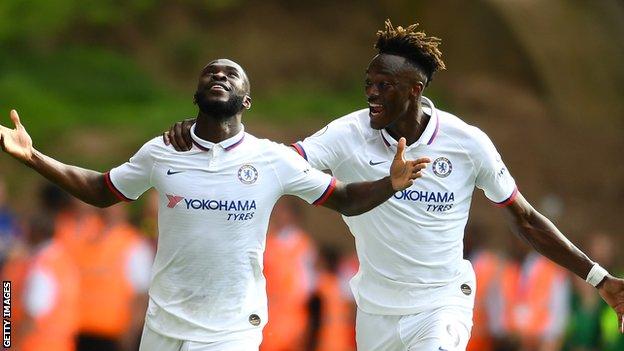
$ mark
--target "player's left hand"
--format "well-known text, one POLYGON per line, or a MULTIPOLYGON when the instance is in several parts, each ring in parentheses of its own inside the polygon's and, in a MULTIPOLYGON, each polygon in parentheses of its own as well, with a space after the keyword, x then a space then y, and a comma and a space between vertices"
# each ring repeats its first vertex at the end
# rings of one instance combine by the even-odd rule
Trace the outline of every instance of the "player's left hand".
POLYGON ((598 290, 600 295, 616 312, 618 320, 618 325, 620 333, 624 334, 624 279, 616 278, 612 276, 607 276, 603 282, 599 285, 598 290))
POLYGON ((163 142, 167 145, 172 145, 176 151, 189 151, 192 147, 192 139, 191 135, 190 130, 192 126, 196 121, 196 119, 187 119, 176 123, 171 126, 169 130, 163 133, 163 142))
POLYGON ((430 158, 425 157, 414 160, 405 160, 404 153, 406 146, 406 139, 402 137, 399 141, 394 159, 390 168, 390 175, 392 186, 395 191, 399 191, 407 188, 411 186, 415 179, 422 177, 422 170, 426 168, 427 164, 431 162, 430 158))

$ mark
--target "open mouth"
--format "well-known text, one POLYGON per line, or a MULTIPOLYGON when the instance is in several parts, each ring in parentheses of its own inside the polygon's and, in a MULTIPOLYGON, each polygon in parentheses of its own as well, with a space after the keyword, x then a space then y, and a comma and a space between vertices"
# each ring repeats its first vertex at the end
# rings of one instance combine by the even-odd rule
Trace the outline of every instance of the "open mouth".
POLYGON ((383 105, 379 104, 377 104, 369 103, 369 107, 370 115, 373 117, 379 116, 383 111, 384 109, 383 105))
POLYGON ((229 90, 226 86, 219 83, 217 83, 213 85, 208 89, 211 91, 229 91, 229 90))

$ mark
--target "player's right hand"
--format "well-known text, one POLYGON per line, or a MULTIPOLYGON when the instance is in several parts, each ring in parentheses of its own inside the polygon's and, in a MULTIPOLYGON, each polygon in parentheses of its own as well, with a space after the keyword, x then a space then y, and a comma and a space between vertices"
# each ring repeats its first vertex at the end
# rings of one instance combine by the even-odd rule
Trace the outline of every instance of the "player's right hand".
POLYGON ((171 126, 169 130, 163 133, 163 142, 167 145, 172 145, 176 151, 189 151, 192 147, 192 140, 190 130, 192 126, 196 121, 196 119, 189 119, 179 122, 177 122, 171 126))
POLYGON ((21 124, 19 116, 16 110, 10 110, 10 117, 14 124, 15 128, 11 129, 0 124, 0 145, 3 150, 15 158, 23 162, 30 162, 33 153, 32 140, 22 124, 21 124))

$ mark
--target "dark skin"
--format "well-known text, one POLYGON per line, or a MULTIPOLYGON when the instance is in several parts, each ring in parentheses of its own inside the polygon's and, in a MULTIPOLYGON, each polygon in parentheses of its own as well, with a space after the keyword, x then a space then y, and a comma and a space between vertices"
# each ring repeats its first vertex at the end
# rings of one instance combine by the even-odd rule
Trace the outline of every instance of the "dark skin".
MULTIPOLYGON (((373 58, 366 72, 365 90, 369 107, 370 124, 373 129, 385 129, 396 139, 405 138, 408 146, 419 139, 428 123, 429 118, 423 111, 420 101, 426 82, 426 76, 422 70, 402 56, 386 54, 379 54, 373 58)), ((594 263, 559 231, 552 222, 535 210, 519 192, 514 201, 502 209, 504 217, 512 232, 519 236, 541 254, 585 280, 594 263)), ((599 295, 617 312, 620 333, 624 333, 623 317, 624 313, 624 280, 608 275, 597 287, 599 295)), ((194 120, 187 120, 175 124, 164 135, 166 143, 171 142, 177 150, 186 150, 191 147, 189 129, 194 120)))
MULTIPOLYGON (((196 133, 198 137, 216 143, 236 135, 242 128, 241 122, 243 110, 250 108, 249 83, 246 73, 240 66, 231 60, 221 59, 210 62, 202 71, 199 77, 196 96, 201 102, 196 101, 200 107, 197 117, 196 133), (205 106, 221 105, 232 99, 242 97, 241 108, 234 114, 224 116, 205 109, 205 106)), ((107 207, 119 201, 105 185, 105 178, 103 173, 65 164, 45 155, 34 148, 30 137, 22 124, 16 111, 12 109, 10 116, 16 128, 10 129, 0 125, 0 145, 4 151, 86 203, 100 207, 107 207)), ((394 159, 390 169, 390 176, 375 181, 345 184, 337 181, 335 189, 322 205, 347 216, 358 215, 371 209, 388 199, 397 191, 407 188, 412 185, 414 180, 422 176, 422 171, 430 161, 427 157, 408 161, 404 159, 405 140, 401 139, 394 159)))

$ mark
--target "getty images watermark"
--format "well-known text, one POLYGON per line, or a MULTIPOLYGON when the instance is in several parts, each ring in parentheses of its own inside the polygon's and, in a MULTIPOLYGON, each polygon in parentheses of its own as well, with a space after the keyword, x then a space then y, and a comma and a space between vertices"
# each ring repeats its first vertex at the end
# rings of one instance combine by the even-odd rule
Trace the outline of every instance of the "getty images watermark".
POLYGON ((11 314, 11 281, 3 281, 3 307, 2 311, 3 319, 3 347, 7 348, 11 348, 11 320, 10 322, 11 314))

